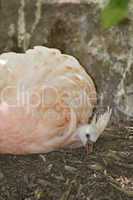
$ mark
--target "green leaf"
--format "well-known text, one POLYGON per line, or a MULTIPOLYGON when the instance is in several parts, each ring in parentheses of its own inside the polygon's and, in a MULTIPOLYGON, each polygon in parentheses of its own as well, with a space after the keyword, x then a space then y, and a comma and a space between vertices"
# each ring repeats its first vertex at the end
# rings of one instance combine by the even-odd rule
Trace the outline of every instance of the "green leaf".
POLYGON ((129 0, 110 0, 107 6, 103 9, 101 17, 102 25, 105 28, 109 28, 113 26, 118 24, 120 22, 125 18, 128 16, 128 6, 129 0))

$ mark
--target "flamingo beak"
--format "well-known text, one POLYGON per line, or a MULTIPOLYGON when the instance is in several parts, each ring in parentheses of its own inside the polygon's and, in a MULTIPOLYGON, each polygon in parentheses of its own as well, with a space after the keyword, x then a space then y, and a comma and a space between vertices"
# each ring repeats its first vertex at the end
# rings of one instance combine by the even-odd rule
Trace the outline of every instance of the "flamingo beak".
POLYGON ((88 155, 93 152, 93 147, 94 143, 92 141, 88 140, 87 144, 85 146, 86 151, 87 155, 88 155))

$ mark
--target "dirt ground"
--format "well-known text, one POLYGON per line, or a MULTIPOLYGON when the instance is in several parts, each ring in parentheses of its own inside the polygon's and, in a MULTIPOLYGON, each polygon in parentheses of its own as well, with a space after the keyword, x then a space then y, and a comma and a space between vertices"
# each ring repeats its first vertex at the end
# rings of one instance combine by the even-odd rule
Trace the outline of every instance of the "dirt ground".
POLYGON ((62 150, 40 155, 21 156, 1 155, 0 158, 0 200, 116 200, 129 200, 133 199, 133 126, 125 125, 122 127, 112 127, 107 129, 105 134, 99 139, 95 145, 93 153, 87 156, 85 151, 83 148, 71 150, 62 150))

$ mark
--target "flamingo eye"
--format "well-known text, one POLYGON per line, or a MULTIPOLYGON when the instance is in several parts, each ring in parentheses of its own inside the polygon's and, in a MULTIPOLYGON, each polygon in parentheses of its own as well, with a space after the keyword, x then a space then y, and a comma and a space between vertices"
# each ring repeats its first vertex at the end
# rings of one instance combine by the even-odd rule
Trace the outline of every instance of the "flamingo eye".
POLYGON ((90 137, 89 133, 86 134, 87 139, 91 138, 90 137))

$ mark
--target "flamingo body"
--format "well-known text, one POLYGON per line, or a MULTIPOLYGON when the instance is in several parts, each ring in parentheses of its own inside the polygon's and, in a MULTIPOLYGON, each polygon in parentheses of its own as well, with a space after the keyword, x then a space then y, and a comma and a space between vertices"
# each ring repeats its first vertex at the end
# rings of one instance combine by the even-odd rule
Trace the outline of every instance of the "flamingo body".
POLYGON ((74 147, 78 147, 82 145, 81 141, 76 132, 77 128, 88 123, 88 121, 92 114, 96 101, 96 90, 93 82, 91 78, 75 58, 71 56, 63 54, 57 49, 51 49, 39 46, 20 54, 11 52, 12 53, 5 53, 0 55, 0 153, 20 154, 37 153, 43 153, 55 150, 61 148, 74 147))

